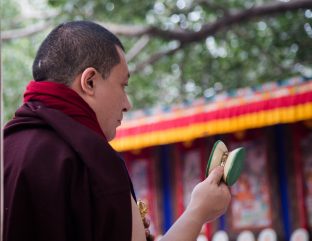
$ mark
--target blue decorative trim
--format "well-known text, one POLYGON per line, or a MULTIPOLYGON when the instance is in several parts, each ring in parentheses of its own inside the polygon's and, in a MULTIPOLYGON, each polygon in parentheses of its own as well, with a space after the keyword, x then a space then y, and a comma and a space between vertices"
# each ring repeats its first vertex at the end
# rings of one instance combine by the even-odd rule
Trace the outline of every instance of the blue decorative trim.
POLYGON ((288 182, 286 161, 287 163, 286 154, 287 152, 285 148, 285 138, 284 129, 282 125, 276 125, 275 128, 275 134, 277 138, 276 144, 277 150, 277 158, 279 186, 281 199, 281 210, 283 225, 284 232, 285 236, 285 240, 290 240, 291 230, 291 225, 289 207, 288 182))
POLYGON ((219 218, 219 230, 226 231, 226 217, 227 216, 223 215, 219 218))
POLYGON ((162 185, 162 189, 163 209, 164 210, 163 217, 164 217, 163 224, 163 229, 164 233, 168 231, 171 226, 173 222, 172 203, 172 193, 171 182, 170 155, 170 145, 160 146, 160 160, 162 185))

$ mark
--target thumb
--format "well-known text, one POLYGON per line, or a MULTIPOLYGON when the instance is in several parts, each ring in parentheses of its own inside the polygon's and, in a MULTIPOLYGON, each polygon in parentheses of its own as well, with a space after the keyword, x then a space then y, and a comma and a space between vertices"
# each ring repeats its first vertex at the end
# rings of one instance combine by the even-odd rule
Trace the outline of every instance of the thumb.
POLYGON ((224 172, 224 168, 220 166, 216 167, 211 171, 211 172, 206 179, 208 182, 212 183, 219 184, 223 176, 224 172))

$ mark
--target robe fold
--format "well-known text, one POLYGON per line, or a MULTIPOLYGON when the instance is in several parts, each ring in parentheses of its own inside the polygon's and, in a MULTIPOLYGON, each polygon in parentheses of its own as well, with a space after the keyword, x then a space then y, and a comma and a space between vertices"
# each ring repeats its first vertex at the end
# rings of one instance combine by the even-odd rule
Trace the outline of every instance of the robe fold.
POLYGON ((118 241, 131 241, 132 224, 130 193, 133 191, 127 170, 123 161, 120 157, 112 148, 103 136, 82 125, 60 111, 46 107, 39 102, 28 102, 18 109, 14 119, 7 124, 4 129, 3 155, 4 161, 4 241, 118 241))

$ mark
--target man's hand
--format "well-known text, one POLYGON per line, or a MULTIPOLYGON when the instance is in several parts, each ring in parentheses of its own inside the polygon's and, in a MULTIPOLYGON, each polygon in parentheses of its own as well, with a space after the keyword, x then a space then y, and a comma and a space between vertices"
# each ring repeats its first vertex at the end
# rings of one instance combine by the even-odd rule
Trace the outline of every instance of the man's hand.
POLYGON ((186 211, 191 213, 190 217, 196 221, 202 224, 206 222, 214 220, 220 216, 226 211, 231 199, 231 195, 228 187, 225 183, 221 181, 224 170, 223 167, 216 167, 209 175, 204 181, 196 185, 192 193, 191 200, 186 210, 186 211))
POLYGON ((170 241, 174 240, 185 241, 196 240, 201 229, 203 224, 208 221, 212 221, 221 215, 225 212, 230 202, 231 198, 229 189, 221 180, 224 171, 223 167, 216 167, 203 182, 197 184, 193 190, 191 197, 191 200, 185 211, 178 219, 174 224, 161 239, 163 241, 170 241))

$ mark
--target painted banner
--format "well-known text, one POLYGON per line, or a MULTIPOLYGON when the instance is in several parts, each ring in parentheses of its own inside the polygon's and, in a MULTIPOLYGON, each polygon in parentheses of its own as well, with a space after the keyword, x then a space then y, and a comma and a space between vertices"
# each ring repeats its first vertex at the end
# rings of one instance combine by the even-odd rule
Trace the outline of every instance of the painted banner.
POLYGON ((146 204, 148 208, 148 212, 146 216, 150 221, 150 225, 149 229, 152 234, 158 234, 159 230, 157 230, 157 218, 154 210, 155 204, 154 189, 154 185, 152 182, 151 172, 152 165, 151 161, 146 158, 138 158, 131 161, 127 163, 128 168, 129 166, 129 171, 134 188, 136 194, 137 200, 142 200, 146 204))
MULTIPOLYGON (((179 162, 181 164, 177 174, 178 179, 177 181, 181 180, 181 185, 177 185, 177 199, 178 213, 182 214, 183 210, 186 208, 190 201, 192 192, 195 186, 199 183, 204 179, 206 163, 206 158, 204 153, 206 147, 206 143, 201 141, 195 142, 190 146, 177 148, 179 149, 179 162)), ((209 241, 212 235, 211 223, 207 223, 205 226, 204 224, 200 233, 201 237, 208 237, 209 241)))
POLYGON ((311 228, 312 226, 312 150, 311 152, 312 144, 312 133, 311 133, 305 137, 301 142, 302 159, 303 167, 303 172, 305 183, 305 199, 307 211, 308 223, 311 228))
POLYGON ((201 180, 202 171, 201 168, 201 157, 200 152, 198 149, 194 149, 185 153, 185 157, 183 163, 183 171, 182 169, 183 175, 183 200, 184 206, 185 208, 188 204, 190 200, 192 191, 197 184, 202 181, 201 180))
POLYGON ((231 205, 232 225, 233 229, 239 230, 248 228, 253 229, 268 227, 272 224, 270 195, 267 168, 267 153, 265 143, 262 141, 256 140, 247 141, 238 143, 232 143, 230 146, 230 150, 243 145, 246 149, 246 157, 243 170, 241 175, 237 182, 230 188, 233 196, 231 205))

